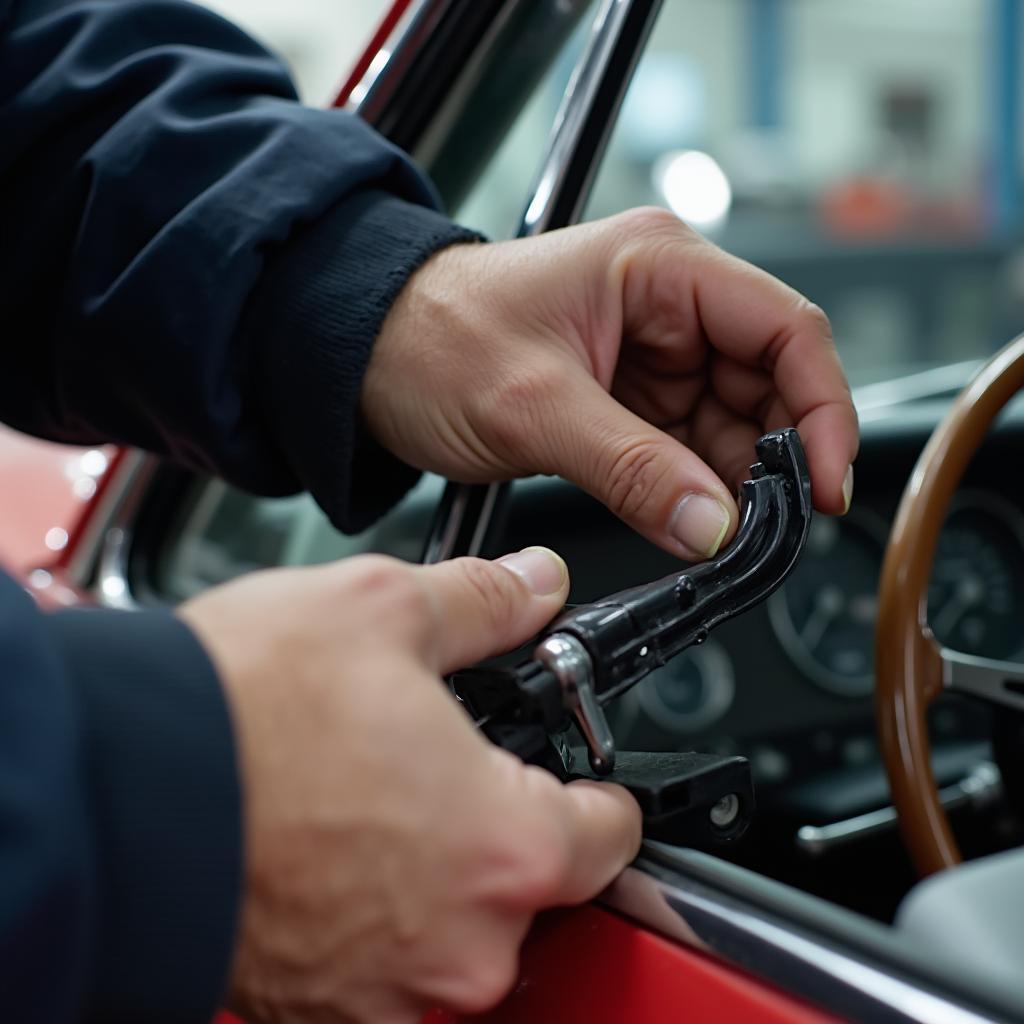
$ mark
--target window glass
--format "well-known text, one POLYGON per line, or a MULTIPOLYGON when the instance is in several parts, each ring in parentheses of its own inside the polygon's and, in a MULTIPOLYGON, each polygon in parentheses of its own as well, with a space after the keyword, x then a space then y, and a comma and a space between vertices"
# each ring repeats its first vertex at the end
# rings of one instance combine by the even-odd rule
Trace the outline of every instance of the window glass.
POLYGON ((258 498, 217 481, 204 481, 196 485, 186 505, 180 528, 174 532, 172 542, 166 546, 157 568, 158 593, 163 600, 182 600, 211 586, 247 572, 272 566, 305 565, 327 562, 370 551, 381 552, 410 561, 420 560, 430 523, 438 505, 445 482, 429 473, 400 505, 372 527, 357 536, 348 536, 336 531, 308 493, 285 498, 258 498))
POLYGON ((1013 5, 959 0, 667 0, 631 87, 588 207, 591 219, 647 202, 667 206, 723 247, 773 272, 816 301, 831 317, 842 358, 854 383, 877 381, 943 363, 984 356, 1019 331, 1024 313, 1024 268, 1020 243, 1019 43, 999 15, 1013 5))
POLYGON ((593 18, 588 14, 584 17, 559 58, 536 89, 481 176, 455 214, 459 222, 476 229, 491 238, 508 238, 516 235, 530 197, 530 192, 570 76, 586 39, 593 18))

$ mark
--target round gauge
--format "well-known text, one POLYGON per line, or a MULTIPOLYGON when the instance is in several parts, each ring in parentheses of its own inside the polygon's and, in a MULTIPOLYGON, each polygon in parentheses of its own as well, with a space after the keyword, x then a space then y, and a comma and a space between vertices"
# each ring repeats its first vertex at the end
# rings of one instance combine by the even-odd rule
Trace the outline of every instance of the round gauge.
POLYGON ((931 629, 942 644, 954 650, 995 659, 1012 659, 1024 645, 1020 614, 1024 604, 1024 517, 1004 499, 987 493, 966 492, 958 498, 943 528, 936 551, 928 597, 928 619, 931 629))
POLYGON ((722 646, 712 640, 698 647, 691 647, 643 680, 637 687, 640 705, 649 717, 669 733, 691 734, 705 729, 723 716, 732 704, 735 687, 732 666, 728 655, 722 646))
POLYGON ((873 689, 874 628, 877 614, 877 590, 886 537, 885 524, 860 510, 854 510, 842 518, 814 517, 804 552, 788 581, 769 599, 768 610, 777 638, 800 669, 814 682, 833 693, 854 697, 869 695, 873 689))

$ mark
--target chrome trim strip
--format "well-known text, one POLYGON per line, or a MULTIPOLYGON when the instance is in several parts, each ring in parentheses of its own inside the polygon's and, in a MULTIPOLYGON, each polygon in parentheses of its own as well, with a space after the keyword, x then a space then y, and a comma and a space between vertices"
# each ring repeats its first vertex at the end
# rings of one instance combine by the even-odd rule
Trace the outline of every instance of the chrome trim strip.
POLYGON ((386 102, 400 75, 395 73, 402 64, 405 53, 411 47, 416 53, 421 35, 421 19, 432 18, 436 20, 449 4, 450 0, 413 0, 397 22, 360 80, 353 87, 344 109, 350 112, 360 112, 371 97, 374 104, 386 102), (386 54, 386 58, 381 60, 381 54, 386 54))
MULTIPOLYGON (((641 0, 605 0, 592 25, 589 39, 572 72, 550 134, 545 154, 517 234, 519 238, 536 236, 553 227, 566 226, 577 222, 589 192, 589 184, 598 163, 619 102, 630 77, 632 64, 627 70, 610 109, 600 139, 594 133, 594 118, 600 104, 609 102, 605 88, 636 9, 640 7, 641 0), (569 216, 559 216, 560 208, 572 189, 577 189, 569 216), (573 174, 583 161, 585 171, 581 179, 574 181, 573 174)), ((473 555, 480 551, 503 485, 489 484, 473 534, 473 555)), ((432 562, 446 560, 457 553, 451 545, 446 546, 443 539, 450 538, 454 544, 459 532, 442 523, 427 543, 432 562)), ((645 23, 649 27, 660 8, 660 0, 642 0, 650 10, 645 23)), ((467 505, 475 485, 458 485, 457 491, 467 505)), ((642 36, 631 58, 637 59, 646 37, 642 36)), ((453 513, 459 503, 453 500, 451 508, 453 513)))
POLYGON ((424 564, 432 564, 449 559, 457 541, 471 496, 471 490, 467 487, 460 487, 454 491, 447 514, 434 529, 428 541, 423 558, 424 564))
POLYGON ((82 535, 77 541, 66 571, 69 582, 80 589, 88 589, 101 554, 104 538, 112 520, 148 481, 156 459, 137 449, 130 449, 110 472, 114 475, 106 485, 104 492, 97 505, 91 512, 82 535))
POLYGON ((140 506, 160 462, 159 458, 134 450, 130 455, 138 457, 133 472, 120 493, 118 500, 110 510, 99 551, 95 580, 91 591, 102 606, 122 610, 135 610, 141 606, 132 596, 129 579, 129 557, 134 534, 133 526, 140 506))
POLYGON ((835 1002, 827 1007, 853 1020, 870 1021, 874 1024, 913 1022, 917 1024, 984 1024, 991 1020, 897 978, 878 968, 747 912, 725 907, 707 898, 665 886, 668 904, 680 913, 689 912, 691 925, 699 916, 746 936, 749 942, 764 946, 763 957, 773 959, 772 970, 764 972, 774 983, 788 990, 799 991, 802 986, 799 975, 806 972, 835 987, 835 1002))
MULTIPOLYGON (((886 961, 885 946, 899 940, 899 934, 850 911, 833 911, 837 921, 851 920, 850 932, 859 931, 876 939, 876 943, 844 943, 840 934, 829 935, 824 927, 817 931, 807 920, 788 919, 784 911, 769 909, 719 891, 688 869, 687 859, 703 856, 646 842, 640 859, 601 896, 601 903, 686 946, 699 950, 746 974, 752 974, 845 1020, 887 1024, 989 1024, 1004 1018, 968 1006, 911 966, 886 961)), ((793 896, 806 904, 819 902, 793 890, 793 896)))
POLYGON ((428 128, 415 148, 413 155, 421 166, 431 169, 443 145, 462 111, 467 96, 476 89, 481 69, 493 54, 495 43, 516 11, 516 4, 508 4, 497 12, 476 50, 461 69, 460 73, 428 128))
MULTIPOLYGON (((876 834, 893 830, 898 820, 894 806, 888 806, 823 826, 804 825, 797 830, 795 844, 804 853, 813 857, 819 857, 833 850, 876 834)), ((1003 790, 1001 773, 995 763, 983 762, 972 769, 964 779, 939 791, 940 802, 948 812, 965 806, 986 807, 1000 797, 1003 790)))
POLYGON ((499 482, 489 484, 481 506, 480 514, 471 539, 469 547, 466 553, 470 556, 479 556, 482 550, 488 529, 504 485, 499 482))
MULTIPOLYGON (((570 168, 576 160, 592 115, 636 0, 605 0, 593 24, 590 37, 570 77, 550 135, 547 150, 534 186, 532 197, 523 216, 519 236, 530 237, 544 232, 552 226, 552 217, 567 187, 570 168)), ((589 189, 583 188, 576 200, 575 210, 566 223, 574 223, 579 217, 589 189)), ((599 146, 589 162, 595 166, 603 155, 599 146)), ((610 120, 616 113, 613 108, 610 120)))

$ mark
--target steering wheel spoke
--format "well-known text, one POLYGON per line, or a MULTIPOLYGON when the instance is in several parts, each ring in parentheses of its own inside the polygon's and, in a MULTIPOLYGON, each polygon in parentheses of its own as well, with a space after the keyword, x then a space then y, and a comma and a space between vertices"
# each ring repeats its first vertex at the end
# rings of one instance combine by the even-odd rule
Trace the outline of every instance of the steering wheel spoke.
POLYGON ((942 647, 941 652, 943 689, 983 699, 992 704, 1024 713, 1024 664, 987 659, 942 647))

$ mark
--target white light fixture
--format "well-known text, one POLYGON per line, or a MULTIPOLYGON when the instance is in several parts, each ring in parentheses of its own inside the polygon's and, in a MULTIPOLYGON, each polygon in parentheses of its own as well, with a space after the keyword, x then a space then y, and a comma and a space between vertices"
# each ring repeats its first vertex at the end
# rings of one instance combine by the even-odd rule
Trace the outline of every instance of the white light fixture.
POLYGON ((674 213, 692 226, 703 231, 713 231, 725 222, 732 204, 732 188, 721 166, 709 154, 696 150, 669 152, 656 161, 653 170, 654 183, 674 213))

